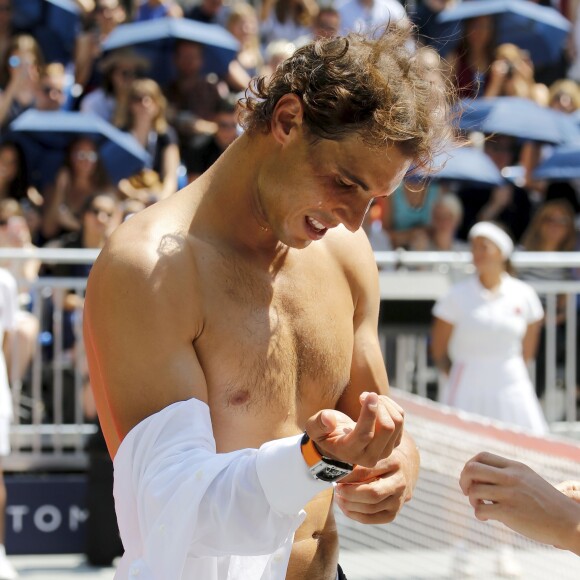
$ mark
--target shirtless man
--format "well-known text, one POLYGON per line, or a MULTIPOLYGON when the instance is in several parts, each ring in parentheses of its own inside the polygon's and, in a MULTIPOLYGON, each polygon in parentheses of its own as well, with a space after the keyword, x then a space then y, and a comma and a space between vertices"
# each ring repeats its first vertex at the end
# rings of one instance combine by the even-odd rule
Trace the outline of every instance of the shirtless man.
POLYGON ((412 494, 418 473, 418 454, 411 438, 403 430, 403 411, 387 397, 388 382, 377 335, 379 300, 377 270, 371 248, 360 226, 372 200, 393 192, 411 165, 427 165, 440 139, 449 135, 445 89, 425 81, 420 61, 406 50, 407 32, 394 31, 374 40, 353 36, 303 46, 245 100, 243 113, 246 130, 205 174, 185 189, 138 214, 117 229, 92 269, 86 296, 85 335, 91 377, 100 419, 115 466, 116 509, 126 553, 115 578, 195 579, 336 580, 339 544, 332 510, 333 486, 312 478, 299 451, 304 430, 314 443, 314 453, 357 466, 336 487, 335 501, 347 516, 364 523, 389 523, 412 494), (185 564, 173 565, 182 539, 186 546, 185 564), (272 459, 285 444, 284 461, 272 459))

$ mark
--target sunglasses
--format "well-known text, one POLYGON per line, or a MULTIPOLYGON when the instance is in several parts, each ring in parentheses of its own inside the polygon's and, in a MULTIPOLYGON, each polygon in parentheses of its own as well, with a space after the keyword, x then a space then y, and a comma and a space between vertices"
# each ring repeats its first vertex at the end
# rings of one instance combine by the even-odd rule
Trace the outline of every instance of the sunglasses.
POLYGON ((101 208, 92 207, 88 209, 88 212, 98 217, 102 214, 104 214, 109 218, 113 217, 114 214, 105 210, 101 208))
POLYGON ((565 226, 570 224, 570 222, 569 218, 564 217, 550 216, 545 216, 543 219, 544 222, 556 225, 565 226))
POLYGON ((128 80, 134 79, 137 78, 137 72, 136 70, 128 69, 121 69, 118 71, 122 78, 128 80))
POLYGON ((75 155, 75 159, 79 161, 87 161, 93 163, 97 161, 98 157, 97 153, 93 151, 78 151, 75 155))
POLYGON ((58 97, 62 96, 64 94, 63 90, 57 87, 52 87, 47 85, 42 87, 42 92, 47 96, 51 96, 52 94, 57 95, 58 95, 58 97))

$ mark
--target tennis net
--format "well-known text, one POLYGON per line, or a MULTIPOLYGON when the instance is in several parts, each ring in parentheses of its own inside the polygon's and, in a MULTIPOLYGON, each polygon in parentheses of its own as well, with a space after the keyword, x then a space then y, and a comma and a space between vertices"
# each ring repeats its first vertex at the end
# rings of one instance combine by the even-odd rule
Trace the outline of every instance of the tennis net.
POLYGON ((454 578, 461 579, 471 577, 489 579, 504 577, 499 568, 500 554, 507 549, 521 570, 520 578, 528 580, 563 580, 580 578, 580 558, 570 553, 536 543, 495 522, 481 522, 475 519, 472 508, 458 486, 459 475, 466 461, 480 451, 489 451, 527 464, 552 483, 580 478, 580 445, 574 441, 555 437, 539 438, 494 422, 463 413, 413 395, 393 390, 393 396, 406 410, 406 428, 414 436, 421 453, 421 472, 413 500, 405 506, 394 523, 381 526, 362 525, 347 518, 337 509, 337 517, 340 533, 342 565, 349 580, 408 580, 454 578))

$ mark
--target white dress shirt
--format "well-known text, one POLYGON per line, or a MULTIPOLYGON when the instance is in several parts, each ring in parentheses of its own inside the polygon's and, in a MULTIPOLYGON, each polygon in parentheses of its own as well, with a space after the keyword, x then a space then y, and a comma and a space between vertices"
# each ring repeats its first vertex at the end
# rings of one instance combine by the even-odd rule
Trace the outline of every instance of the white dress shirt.
POLYGON ((332 485, 312 478, 300 451, 300 435, 268 442, 257 449, 245 449, 228 453, 217 453, 208 406, 196 398, 175 403, 139 423, 123 440, 114 461, 114 495, 119 528, 125 551, 114 580, 284 580, 295 531, 305 518, 304 505, 317 494, 332 485))

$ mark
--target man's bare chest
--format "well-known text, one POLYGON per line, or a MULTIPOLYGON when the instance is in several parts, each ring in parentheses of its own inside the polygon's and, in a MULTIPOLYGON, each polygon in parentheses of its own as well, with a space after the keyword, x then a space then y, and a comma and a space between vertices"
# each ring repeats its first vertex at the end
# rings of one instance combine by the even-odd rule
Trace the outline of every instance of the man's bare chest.
POLYGON ((223 405, 253 411, 277 404, 297 411, 303 405, 331 404, 337 400, 349 381, 353 342, 353 304, 351 292, 345 280, 323 266, 319 271, 309 269, 270 279, 260 275, 253 276, 251 270, 223 272, 214 278, 213 283, 204 294, 204 310, 206 317, 203 334, 196 342, 196 350, 205 373, 210 391, 217 393, 223 405))

